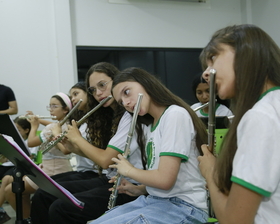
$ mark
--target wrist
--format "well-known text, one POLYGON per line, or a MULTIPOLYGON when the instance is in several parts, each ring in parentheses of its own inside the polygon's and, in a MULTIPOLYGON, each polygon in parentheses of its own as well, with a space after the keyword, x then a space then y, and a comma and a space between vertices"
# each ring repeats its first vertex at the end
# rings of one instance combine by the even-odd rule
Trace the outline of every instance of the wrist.
POLYGON ((124 176, 129 177, 130 174, 131 176, 132 171, 134 168, 132 165, 127 171, 126 171, 124 176))

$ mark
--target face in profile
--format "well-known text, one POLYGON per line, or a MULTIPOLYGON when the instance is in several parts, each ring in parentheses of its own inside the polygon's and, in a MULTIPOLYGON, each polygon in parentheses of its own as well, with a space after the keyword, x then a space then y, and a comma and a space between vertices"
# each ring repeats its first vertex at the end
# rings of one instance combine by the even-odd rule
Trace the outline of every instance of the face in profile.
POLYGON ((222 44, 221 43, 219 47, 220 51, 217 55, 213 55, 209 61, 207 62, 208 68, 204 71, 203 76, 204 79, 208 82, 209 82, 210 69, 212 69, 212 68, 216 70, 216 85, 217 93, 220 99, 230 99, 234 97, 235 95, 235 81, 234 64, 235 52, 233 48, 228 45, 222 44))
POLYGON ((48 107, 49 109, 48 110, 50 111, 50 115, 52 116, 56 116, 56 120, 60 121, 61 120, 67 115, 68 111, 67 109, 64 109, 61 103, 58 99, 53 97, 53 98, 50 99, 49 107, 48 107))
POLYGON ((87 93, 83 90, 79 88, 72 88, 70 91, 71 101, 74 107, 77 104, 81 98, 82 99, 82 103, 81 101, 79 108, 77 109, 81 110, 85 110, 86 109, 87 101, 87 93))
MULTIPOLYGON (((93 72, 90 76, 89 79, 89 83, 90 87, 88 89, 89 93, 92 94, 95 99, 99 102, 111 95, 112 83, 112 78, 108 76, 104 73, 97 72, 93 72)), ((103 105, 103 107, 107 107, 109 106, 113 103, 114 99, 113 98, 111 99, 103 105)))

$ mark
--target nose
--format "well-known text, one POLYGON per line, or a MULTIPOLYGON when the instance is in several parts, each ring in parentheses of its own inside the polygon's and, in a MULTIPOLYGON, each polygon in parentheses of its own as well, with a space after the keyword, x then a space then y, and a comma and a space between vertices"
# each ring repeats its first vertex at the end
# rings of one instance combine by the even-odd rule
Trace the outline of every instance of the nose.
POLYGON ((74 103, 75 99, 74 95, 71 99, 72 105, 74 103))
POLYGON ((205 68, 207 69, 202 73, 202 77, 209 85, 210 79, 210 67, 205 68))
POLYGON ((130 103, 129 99, 123 99, 123 105, 124 107, 128 107, 130 103))
POLYGON ((203 92, 203 96, 202 94, 203 99, 208 99, 209 97, 209 93, 205 92, 203 92))
POLYGON ((97 88, 96 87, 95 94, 97 95, 101 95, 103 92, 97 88))

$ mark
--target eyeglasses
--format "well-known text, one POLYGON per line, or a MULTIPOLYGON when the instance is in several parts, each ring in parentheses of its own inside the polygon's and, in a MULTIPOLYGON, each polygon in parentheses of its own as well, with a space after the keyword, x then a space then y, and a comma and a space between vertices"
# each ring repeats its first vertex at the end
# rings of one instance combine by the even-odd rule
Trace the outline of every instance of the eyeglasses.
POLYGON ((105 91, 107 87, 107 84, 113 80, 109 80, 111 81, 103 82, 105 81, 99 81, 101 82, 97 83, 97 87, 96 88, 94 87, 89 87, 88 90, 89 94, 93 95, 95 94, 97 89, 101 91, 105 91))
POLYGON ((53 104, 53 105, 46 106, 46 107, 48 111, 59 108, 62 108, 64 106, 58 105, 53 104))

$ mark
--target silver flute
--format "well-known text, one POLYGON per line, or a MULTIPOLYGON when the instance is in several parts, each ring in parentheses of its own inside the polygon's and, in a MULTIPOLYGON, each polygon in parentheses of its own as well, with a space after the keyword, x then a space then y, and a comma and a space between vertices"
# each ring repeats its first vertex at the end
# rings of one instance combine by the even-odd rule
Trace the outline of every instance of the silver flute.
MULTIPOLYGON (((130 126, 127 137, 125 148, 123 153, 123 157, 126 158, 127 158, 129 153, 130 147, 131 142, 135 128, 138 115, 140 108, 141 103, 143 96, 143 94, 139 93, 138 95, 138 99, 135 107, 134 108, 132 120, 130 126)), ((110 196, 108 204, 108 209, 114 208, 118 194, 118 190, 117 188, 120 184, 123 177, 122 175, 118 174, 117 173, 116 177, 111 195, 110 196)))
POLYGON ((69 111, 69 112, 64 118, 60 123, 59 121, 60 125, 61 127, 69 118, 76 110, 77 108, 78 110, 78 108, 82 102, 84 100, 80 99, 76 105, 72 108, 73 109, 69 111))
POLYGON ((25 115, 23 116, 19 116, 19 118, 23 118, 27 119, 31 116, 35 116, 39 118, 37 119, 56 119, 56 116, 48 116, 34 115, 25 115))
MULTIPOLYGON (((69 118, 78 108, 82 102, 84 100, 80 99, 78 102, 69 112, 64 118, 63 120, 59 122, 59 125, 62 126, 69 118)), ((40 151, 44 151, 45 149, 51 141, 49 141, 51 140, 44 142, 40 145, 38 150, 40 151)), ((54 136, 52 135, 49 137, 51 138, 54 136)))
MULTIPOLYGON (((216 93, 216 85, 215 81, 216 71, 215 69, 211 69, 210 72, 210 93, 209 108, 208 127, 208 146, 210 151, 216 156, 215 145, 215 128, 216 122, 215 117, 215 113, 216 93)), ((209 191, 207 189, 207 198, 208 212, 209 216, 215 218, 214 210, 213 210, 210 197, 209 191)))
MULTIPOLYGON (((78 121, 77 122, 77 126, 78 126, 84 123, 88 117, 101 107, 103 105, 107 102, 113 97, 111 95, 109 96, 101 101, 101 102, 90 111, 86 114, 78 121)), ((49 151, 55 146, 64 138, 67 133, 67 131, 63 131, 65 132, 61 133, 58 138, 54 140, 49 142, 42 151, 42 153, 43 155, 49 151)))
POLYGON ((210 91, 209 108, 208 127, 208 146, 210 151, 215 155, 216 155, 215 150, 215 127, 216 123, 215 119, 216 93, 216 86, 215 79, 216 71, 215 69, 211 69, 210 72, 210 91))
POLYGON ((198 107, 193 109, 194 112, 199 111, 197 110, 203 109, 209 105, 209 102, 208 102, 204 104, 203 103, 200 107, 199 105, 198 107))

